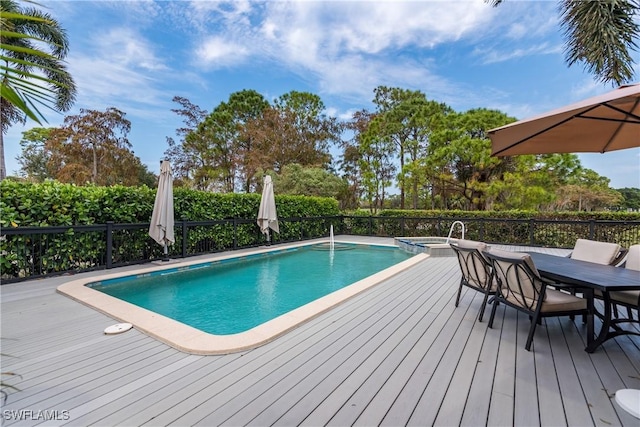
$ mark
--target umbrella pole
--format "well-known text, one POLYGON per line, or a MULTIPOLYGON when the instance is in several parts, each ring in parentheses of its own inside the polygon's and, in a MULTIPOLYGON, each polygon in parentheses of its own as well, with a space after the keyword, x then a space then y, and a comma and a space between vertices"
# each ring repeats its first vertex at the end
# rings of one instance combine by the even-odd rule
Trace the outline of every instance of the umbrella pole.
POLYGON ((163 261, 169 261, 168 250, 168 246, 166 241, 165 239, 164 246, 164 254, 163 261))

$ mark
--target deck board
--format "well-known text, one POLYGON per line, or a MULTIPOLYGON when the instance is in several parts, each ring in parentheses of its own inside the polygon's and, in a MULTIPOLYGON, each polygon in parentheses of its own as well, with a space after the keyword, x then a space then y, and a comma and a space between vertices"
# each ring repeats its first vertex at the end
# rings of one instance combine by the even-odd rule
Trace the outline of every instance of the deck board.
MULTIPOLYGON (((2 286, 2 366, 21 375, 9 380, 21 390, 9 394, 4 410, 69 410, 71 419, 48 421, 47 425, 295 425, 564 425, 634 425, 638 422, 615 405, 611 395, 619 388, 640 388, 640 338, 624 336, 607 342, 593 354, 584 353, 585 326, 578 320, 547 318, 538 326, 530 353, 523 349, 529 325, 527 316, 500 305, 492 329, 487 328, 491 306, 487 310, 483 323, 476 320, 483 295, 464 288, 459 307, 453 306, 460 276, 455 258, 430 258, 353 298, 263 346, 239 353, 219 356, 199 356, 182 353, 135 330, 116 336, 105 336, 101 331, 115 320, 54 292, 57 285, 70 278, 56 278, 2 286)), ((35 425, 35 421, 7 419, 3 425, 35 425)), ((347 240, 388 243, 389 239, 343 238, 347 240)), ((535 248, 562 256, 567 251, 535 248)))

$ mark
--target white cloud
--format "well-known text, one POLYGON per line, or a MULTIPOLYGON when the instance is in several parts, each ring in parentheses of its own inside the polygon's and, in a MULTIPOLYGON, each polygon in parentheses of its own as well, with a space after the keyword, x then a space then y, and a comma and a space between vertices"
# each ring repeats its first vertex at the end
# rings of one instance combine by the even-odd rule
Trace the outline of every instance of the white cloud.
POLYGON ((156 82, 152 77, 127 67, 123 64, 110 61, 108 58, 98 57, 77 56, 70 58, 70 70, 78 88, 78 105, 83 106, 89 105, 93 108, 102 108, 123 103, 139 103, 151 106, 156 105, 164 99, 163 92, 154 88, 156 82))
POLYGON ((119 27, 120 28, 113 28, 107 33, 94 38, 94 44, 97 56, 106 57, 114 63, 129 67, 141 68, 150 71, 167 70, 168 68, 154 53, 154 46, 150 43, 146 42, 142 35, 131 29, 119 27))
POLYGON ((503 62, 519 58, 540 55, 556 55, 562 53, 562 46, 559 44, 551 44, 547 42, 545 42, 538 44, 530 45, 524 48, 509 49, 508 47, 500 48, 487 48, 479 47, 474 50, 473 54, 482 59, 482 63, 489 64, 503 62))
POLYGON ((200 46, 196 50, 195 65, 203 65, 209 67, 215 67, 232 65, 242 63, 249 53, 248 49, 244 46, 218 36, 214 36, 209 38, 200 46))

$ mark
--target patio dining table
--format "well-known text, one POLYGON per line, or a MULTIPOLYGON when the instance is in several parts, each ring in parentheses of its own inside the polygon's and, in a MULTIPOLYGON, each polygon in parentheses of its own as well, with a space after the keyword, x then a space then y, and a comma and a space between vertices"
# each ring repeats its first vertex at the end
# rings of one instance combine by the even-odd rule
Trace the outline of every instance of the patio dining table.
POLYGON ((572 259, 567 257, 557 256, 535 252, 528 252, 541 276, 572 288, 579 288, 588 301, 588 305, 591 314, 587 317, 587 346, 584 350, 591 353, 607 340, 617 336, 627 334, 640 335, 638 330, 620 328, 619 323, 633 320, 622 318, 612 319, 612 306, 609 293, 613 291, 640 290, 640 271, 572 259), (604 312, 600 313, 596 311, 594 303, 594 291, 600 291, 603 300, 604 312), (594 333, 593 319, 594 313, 602 319, 602 326, 596 337, 594 333))

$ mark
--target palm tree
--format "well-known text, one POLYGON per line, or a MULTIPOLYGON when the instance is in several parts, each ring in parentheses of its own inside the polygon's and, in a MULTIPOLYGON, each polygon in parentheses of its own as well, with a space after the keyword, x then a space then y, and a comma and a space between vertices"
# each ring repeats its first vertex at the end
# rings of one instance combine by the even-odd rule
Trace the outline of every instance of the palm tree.
POLYGON ((54 18, 33 7, 21 8, 15 0, 0 0, 0 67, 1 75, 0 121, 1 125, 0 140, 0 181, 6 177, 3 137, 10 126, 18 122, 25 122, 28 117, 40 124, 42 119, 46 122, 45 116, 38 110, 38 105, 47 107, 55 111, 69 111, 75 99, 76 91, 75 84, 63 61, 68 51, 68 42, 66 32, 54 18))
MULTIPOLYGON (((602 0, 592 1, 570 0, 559 0, 559 9, 561 16, 561 26, 565 35, 565 59, 569 66, 579 63, 584 63, 585 68, 603 83, 611 83, 615 85, 620 85, 630 82, 634 77, 634 62, 631 51, 638 51, 637 41, 640 35, 640 25, 633 17, 640 12, 640 0, 602 0)), ((496 7, 504 0, 484 0, 496 7)))

